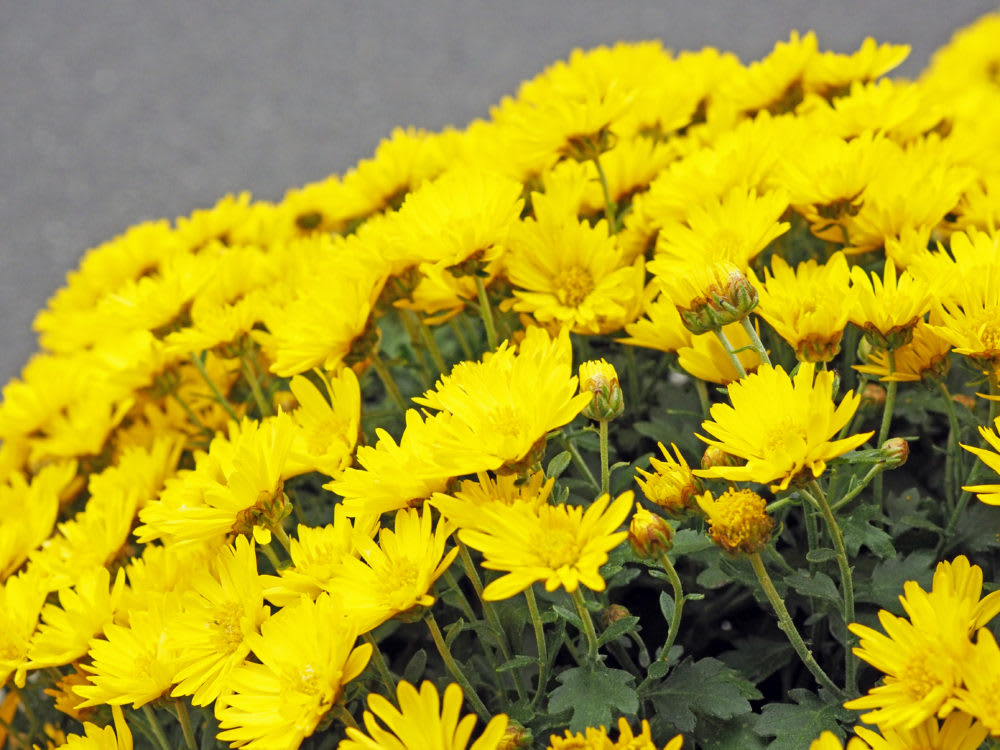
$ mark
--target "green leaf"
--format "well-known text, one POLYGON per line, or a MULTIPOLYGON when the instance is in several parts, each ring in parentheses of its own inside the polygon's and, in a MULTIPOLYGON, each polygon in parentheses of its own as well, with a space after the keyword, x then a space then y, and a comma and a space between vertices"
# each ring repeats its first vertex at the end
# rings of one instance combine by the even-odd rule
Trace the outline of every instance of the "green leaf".
POLYGON ((573 713, 569 726, 570 731, 578 732, 587 727, 613 727, 612 714, 635 714, 639 704, 634 685, 634 677, 629 673, 621 670, 611 669, 601 664, 590 664, 562 671, 556 678, 562 684, 551 692, 548 708, 552 714, 572 708, 573 713))
POLYGON ((496 668, 496 672, 502 672, 520 668, 526 666, 536 666, 540 663, 538 657, 523 655, 516 655, 496 668))
POLYGON ((749 713, 751 709, 748 699, 758 699, 762 696, 753 685, 741 675, 717 659, 705 658, 696 662, 686 659, 676 666, 662 683, 647 695, 657 706, 657 718, 670 724, 680 732, 691 732, 697 723, 697 714, 726 719, 749 713))
POLYGON ((427 652, 423 649, 419 649, 413 655, 404 669, 402 675, 403 679, 413 684, 418 684, 424 675, 427 662, 427 652))
POLYGON ((691 529, 681 529, 676 531, 673 539, 673 543, 670 554, 672 560, 706 550, 714 546, 707 534, 695 531, 691 529))
POLYGON ((583 624, 576 612, 557 604, 553 604, 552 609, 558 616, 570 623, 579 630, 582 630, 583 624))
POLYGON ((826 573, 816 572, 811 578, 805 570, 799 570, 783 578, 787 585, 799 593, 811 597, 822 599, 836 603, 840 602, 842 598, 834 582, 826 573))
POLYGON ((1000 546, 1000 507, 974 501, 971 505, 966 507, 956 528, 954 537, 949 542, 949 548, 957 548, 963 551, 982 551, 1000 546))
POLYGON ((832 731, 840 740, 845 737, 838 720, 851 720, 855 714, 844 709, 835 701, 827 704, 815 694, 805 689, 794 689, 788 692, 795 704, 770 703, 764 707, 754 729, 760 736, 776 738, 767 746, 767 750, 804 750, 824 731, 832 731))
POLYGON ((836 554, 835 550, 828 548, 817 548, 806 553, 806 561, 816 564, 826 562, 835 558, 836 554))
POLYGON ((746 714, 726 721, 711 719, 706 719, 699 722, 697 737, 701 746, 715 750, 764 750, 765 742, 756 734, 755 729, 758 717, 752 714, 746 714))
POLYGON ((873 521, 883 523, 887 520, 876 505, 859 505, 846 517, 840 519, 841 528, 849 555, 853 557, 857 556, 862 545, 866 546, 879 558, 888 558, 895 557, 896 551, 893 545, 891 536, 879 526, 873 525, 873 521))
POLYGON ((551 459, 546 470, 546 477, 551 478, 558 478, 565 470, 568 466, 571 460, 571 453, 568 451, 563 451, 551 459))
POLYGON ((917 550, 907 556, 884 560, 877 564, 868 578, 856 580, 856 600, 874 603, 898 615, 902 615, 903 611, 898 598, 903 592, 903 584, 909 580, 915 580, 925 589, 929 588, 935 556, 934 550, 917 550))
POLYGON ((719 659, 755 684, 759 684, 763 680, 789 663, 793 652, 787 640, 776 641, 754 636, 733 640, 734 650, 728 651, 720 655, 719 659))
POLYGON ((598 645, 602 646, 614 640, 637 630, 637 626, 640 618, 636 616, 627 616, 615 622, 602 632, 598 638, 598 645))
POLYGON ((660 593, 659 602, 660 609, 666 623, 672 622, 673 615, 675 610, 675 603, 673 597, 665 591, 660 593))
POLYGON ((460 617, 459 619, 445 629, 445 645, 450 648, 454 641, 466 628, 464 619, 460 617))

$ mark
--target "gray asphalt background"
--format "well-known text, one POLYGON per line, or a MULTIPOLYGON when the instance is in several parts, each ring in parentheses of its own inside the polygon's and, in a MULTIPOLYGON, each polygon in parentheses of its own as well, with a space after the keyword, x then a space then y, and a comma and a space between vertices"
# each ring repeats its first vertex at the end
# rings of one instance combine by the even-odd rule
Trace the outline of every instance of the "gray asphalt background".
POLYGON ((954 30, 997 6, 981 0, 858 0, 722 2, 555 0, 532 2, 365 1, 147 0, 0 0, 0 384, 17 375, 36 345, 30 322, 86 250, 142 220, 181 215, 212 204, 226 193, 246 190, 263 199, 278 199, 287 188, 342 171, 369 154, 396 124, 438 129, 446 125, 463 126, 552 61, 565 57, 573 47, 659 37, 673 50, 715 46, 736 52, 745 61, 760 58, 792 29, 817 30, 822 48, 850 52, 867 36, 914 46, 901 74, 916 77, 934 49, 948 40, 954 30))

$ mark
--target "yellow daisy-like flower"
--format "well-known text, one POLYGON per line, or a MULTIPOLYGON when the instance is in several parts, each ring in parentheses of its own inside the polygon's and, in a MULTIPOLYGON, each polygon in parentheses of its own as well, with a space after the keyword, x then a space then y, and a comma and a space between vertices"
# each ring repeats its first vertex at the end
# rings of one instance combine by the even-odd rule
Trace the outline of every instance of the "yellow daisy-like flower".
POLYGON ((485 354, 481 362, 464 362, 455 366, 449 375, 442 376, 435 389, 413 400, 419 404, 451 415, 451 419, 443 424, 440 448, 467 451, 474 445, 481 456, 482 465, 467 470, 497 469, 502 464, 512 464, 527 458, 549 432, 570 422, 592 398, 590 393, 576 394, 577 381, 572 372, 569 332, 565 328, 552 339, 542 328, 529 328, 516 353, 505 341, 495 352, 485 354))
POLYGON ((916 278, 905 269, 897 275, 894 262, 888 258, 882 278, 873 273, 870 278, 861 267, 855 266, 850 273, 856 291, 849 319, 865 332, 875 346, 885 349, 900 347, 912 338, 913 328, 931 307, 931 290, 928 284, 916 278))
POLYGON ((475 523, 475 516, 480 507, 496 504, 512 505, 516 503, 527 503, 537 506, 547 503, 555 482, 555 477, 547 479, 543 471, 533 472, 524 482, 517 474, 501 474, 494 478, 486 472, 479 472, 476 481, 463 480, 458 490, 449 495, 438 493, 431 498, 432 504, 448 517, 463 527, 469 527, 475 523), (468 509, 468 518, 463 516, 460 521, 456 514, 461 509, 468 509))
POLYGON ((759 300, 757 311, 794 350, 799 361, 828 362, 839 352, 841 339, 848 320, 848 314, 851 304, 850 273, 845 256, 838 252, 821 266, 813 259, 800 264, 794 270, 779 256, 773 257, 770 272, 765 272, 764 284, 760 284, 751 271, 751 278, 758 290, 759 300))
POLYGON ((217 738, 230 742, 231 747, 244 747, 253 750, 282 747, 296 747, 315 731, 318 724, 340 698, 343 686, 359 675, 368 663, 372 650, 369 643, 354 647, 357 636, 356 626, 338 601, 325 594, 314 602, 306 598, 282 609, 262 624, 260 634, 250 633, 248 637, 252 650, 261 663, 246 663, 232 672, 226 685, 233 691, 220 697, 215 703, 215 712, 221 731, 217 738))
MULTIPOLYGON (((693 336, 689 344, 677 350, 678 364, 689 374, 703 381, 724 385, 740 380, 742 374, 736 369, 717 335, 707 333, 693 336)), ((730 343, 745 371, 749 373, 756 371, 763 361, 748 333, 739 322, 723 326, 722 332, 730 343)))
POLYGON ((642 490, 646 498, 676 517, 693 508, 695 496, 700 487, 700 482, 693 474, 686 461, 675 444, 671 443, 676 459, 672 458, 662 443, 657 443, 665 460, 650 457, 650 463, 654 471, 650 472, 637 468, 638 475, 635 480, 642 490))
MULTIPOLYGON (((635 734, 626 719, 622 717, 618 722, 619 735, 616 741, 611 740, 605 727, 597 729, 588 727, 581 733, 572 733, 566 729, 564 737, 550 736, 548 750, 659 750, 652 739, 650 726, 647 720, 642 721, 640 734, 635 734)), ((680 750, 683 744, 683 736, 677 735, 664 746, 662 750, 680 750)))
POLYGON ((817 54, 810 58, 805 71, 803 83, 805 91, 825 95, 833 95, 855 81, 866 82, 877 78, 887 73, 904 61, 910 52, 910 46, 884 43, 880 44, 871 37, 866 37, 857 51, 851 54, 841 54, 827 51, 817 54))
POLYGON ((857 623, 850 623, 849 630, 860 638, 860 645, 852 650, 858 657, 871 664, 885 674, 882 683, 870 689, 867 695, 844 703, 846 709, 873 709, 860 717, 865 722, 887 728, 913 729, 936 714, 948 712, 946 706, 961 683, 961 666, 971 655, 971 644, 968 639, 967 626, 958 623, 955 618, 947 618, 935 632, 926 632, 906 619, 881 610, 878 616, 885 634, 857 623))
POLYGON ((994 737, 1000 734, 1000 666, 1000 649, 993 634, 985 627, 978 631, 976 643, 968 658, 961 664, 963 685, 957 689, 953 703, 958 709, 978 718, 994 737))
POLYGON ((168 628, 168 639, 182 656, 173 680, 178 683, 171 693, 174 697, 192 695, 192 705, 201 706, 210 704, 221 694, 231 671, 243 662, 250 650, 247 636, 255 632, 271 612, 263 603, 262 582, 258 576, 255 546, 241 535, 232 547, 224 547, 215 558, 211 568, 201 570, 191 583, 191 589, 185 596, 182 613, 176 616, 168 628))
POLYGON ((77 465, 75 461, 63 461, 45 466, 29 480, 20 473, 12 473, 0 486, 0 518, 19 518, 19 523, 5 523, 0 526, 0 581, 18 569, 27 558, 29 553, 45 540, 52 532, 59 510, 61 493, 67 489, 77 474, 77 465), (32 509, 30 513, 21 513, 25 507, 32 509))
POLYGON ((483 508, 480 512, 481 520, 477 527, 459 530, 460 540, 484 554, 483 568, 508 572, 484 589, 484 598, 493 601, 511 598, 538 581, 543 581, 548 592, 561 587, 572 593, 582 584, 595 591, 601 591, 606 587, 598 569, 608 560, 608 552, 627 537, 627 531, 617 531, 632 510, 634 493, 627 490, 612 503, 609 495, 603 495, 587 508, 563 505, 542 505, 536 509, 527 504, 483 508))
POLYGON ((113 726, 99 727, 91 722, 84 722, 84 736, 71 734, 66 737, 66 742, 57 747, 69 750, 133 750, 133 738, 124 717, 121 707, 116 705, 112 706, 113 726))
POLYGON ((816 372, 814 363, 803 363, 793 379, 780 367, 761 366, 756 373, 729 386, 729 394, 732 405, 714 404, 711 409, 712 421, 704 421, 701 427, 715 439, 699 436, 708 444, 747 461, 745 466, 720 466, 693 471, 698 476, 764 483, 775 482, 774 491, 787 489, 792 480, 807 470, 815 477, 822 475, 828 461, 862 445, 874 433, 870 432, 837 440, 833 439, 844 425, 848 424, 860 404, 860 397, 849 391, 838 406, 833 401, 834 372, 816 372))
POLYGON ((463 700, 462 688, 453 683, 446 686, 442 702, 435 687, 430 681, 424 681, 418 690, 410 683, 403 681, 397 687, 398 708, 381 695, 370 692, 364 718, 365 732, 353 727, 346 728, 347 738, 338 743, 337 750, 485 750, 498 750, 507 727, 508 717, 502 714, 492 718, 478 738, 469 745, 476 719, 473 713, 459 718, 463 700))
POLYGON ((1000 611, 1000 591, 995 591, 982 598, 983 570, 977 565, 972 565, 966 556, 961 555, 950 561, 941 561, 936 567, 930 592, 925 592, 916 581, 907 581, 904 585, 904 594, 899 598, 911 621, 917 628, 926 633, 939 632, 943 635, 950 635, 954 630, 964 628, 969 635, 989 623, 1000 611))
MULTIPOLYGON (((692 259, 681 263, 671 263, 668 275, 657 277, 656 281, 665 295, 673 301, 684 325, 692 334, 698 335, 718 330, 724 326, 741 321, 755 308, 758 302, 757 291, 739 268, 727 261, 707 263, 692 259)), ((650 265, 657 264, 655 259, 650 265)))
MULTIPOLYGON (((872 750, 910 750, 914 748, 921 750, 978 750, 989 733, 989 729, 971 716, 961 711, 952 711, 942 723, 935 718, 930 718, 912 728, 883 728, 880 734, 861 726, 854 727, 857 735, 868 743, 872 750)), ((983 670, 981 662, 978 669, 983 670)))
POLYGON ((288 456, 289 471, 297 474, 312 471, 319 471, 331 477, 339 476, 352 460, 360 429, 361 393, 357 377, 350 368, 345 367, 334 377, 319 372, 318 377, 324 386, 325 394, 304 376, 293 376, 289 386, 298 404, 291 414, 297 428, 288 456))
POLYGON ((969 358, 974 365, 985 370, 993 369, 1000 360, 1000 266, 995 261, 964 268, 962 275, 963 280, 962 289, 954 291, 950 298, 935 305, 932 330, 951 344, 956 352, 969 358))
POLYGON ((31 566, 25 571, 8 579, 0 585, 0 685, 4 685, 13 674, 15 686, 24 687, 26 678, 30 644, 38 622, 48 591, 48 582, 44 573, 31 566))
POLYGON ((626 263, 615 237, 608 234, 607 224, 603 219, 592 226, 562 212, 550 195, 532 193, 535 218, 526 219, 512 228, 509 253, 506 259, 506 273, 514 288, 514 299, 506 304, 517 311, 530 313, 541 323, 555 322, 578 333, 605 333, 619 329, 635 315, 641 302, 644 277, 641 260, 626 263))
POLYGON ((713 542, 730 554, 758 554, 766 545, 770 537, 774 522, 767 514, 765 500, 759 495, 749 490, 738 490, 730 489, 716 499, 709 491, 697 497, 697 503, 705 513, 710 524, 709 535, 713 542))
MULTIPOLYGON (((964 449, 975 455, 992 470, 1000 475, 1000 417, 994 423, 993 429, 982 425, 978 428, 982 438, 994 449, 991 451, 977 446, 961 445, 964 449)), ((1000 484, 984 484, 982 485, 966 486, 962 489, 972 492, 976 492, 979 501, 992 505, 1000 505, 1000 484)))
POLYGON ((865 364, 853 366, 857 371, 877 376, 884 382, 918 382, 943 376, 949 368, 948 356, 951 349, 951 343, 941 336, 936 328, 919 320, 914 328, 912 340, 893 351, 894 363, 890 371, 888 352, 883 349, 871 350, 865 364))
POLYGON ((457 547, 445 554, 444 547, 453 529, 452 525, 442 519, 434 528, 431 509, 425 506, 421 512, 411 509, 397 511, 393 529, 380 529, 377 543, 371 538, 355 532, 353 538, 359 557, 345 556, 324 587, 340 599, 357 624, 359 633, 366 633, 393 617, 418 607, 428 608, 436 601, 431 591, 434 583, 450 565, 458 553, 457 547))
POLYGON ((691 343, 692 335, 681 318, 676 306, 668 295, 659 293, 654 301, 648 304, 644 311, 646 316, 625 326, 625 331, 629 334, 629 338, 615 339, 620 343, 668 352, 675 352, 691 343))

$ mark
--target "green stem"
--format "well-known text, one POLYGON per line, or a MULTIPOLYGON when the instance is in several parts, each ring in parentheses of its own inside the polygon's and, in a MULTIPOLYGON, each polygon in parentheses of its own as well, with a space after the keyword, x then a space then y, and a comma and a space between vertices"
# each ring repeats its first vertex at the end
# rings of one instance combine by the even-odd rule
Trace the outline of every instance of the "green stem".
POLYGON ((265 398, 260 386, 258 377, 256 371, 251 362, 248 354, 245 353, 240 357, 246 379, 250 387, 255 402, 262 417, 271 416, 273 412, 272 408, 265 398))
POLYGON ((449 568, 444 572, 443 577, 447 586, 456 593, 458 601, 458 605, 464 615, 470 622, 477 620, 476 616, 468 599, 462 591, 457 580, 451 570, 449 568))
POLYGON ((608 446, 608 420, 601 419, 599 423, 600 451, 601 473, 601 495, 605 495, 609 493, 609 469, 608 446))
POLYGON ((197 750, 197 746, 194 733, 186 703, 183 699, 173 701, 176 708, 178 719, 181 725, 186 745, 189 750, 197 750))
POLYGON ((598 654, 598 647, 596 631, 591 615, 587 607, 580 587, 578 586, 572 593, 572 598, 578 614, 581 620, 588 645, 588 658, 590 662, 595 662, 598 654))
POLYGON ((961 470, 960 463, 963 451, 960 446, 960 429, 952 398, 946 384, 939 380, 938 385, 943 397, 949 421, 950 431, 947 452, 945 478, 946 499, 949 507, 953 509, 958 493, 958 478, 961 470))
POLYGON ((215 398, 227 413, 231 419, 239 423, 240 419, 230 403, 221 392, 217 385, 208 373, 204 362, 201 357, 192 352, 190 355, 191 360, 212 392, 215 398))
POLYGON ((997 418, 998 410, 1000 403, 997 399, 1000 393, 1000 367, 993 365, 988 373, 989 389, 989 394, 993 397, 990 401, 989 408, 989 419, 988 426, 993 427, 997 418))
POLYGON ((283 528, 280 522, 278 522, 269 527, 274 537, 278 539, 279 542, 285 550, 285 551, 291 558, 291 546, 289 537, 283 528))
POLYGON ((868 472, 862 479, 860 483, 842 497, 835 503, 831 505, 831 510, 837 510, 847 504, 861 493, 875 477, 885 470, 885 464, 881 463, 877 463, 870 468, 868 472))
POLYGON ((449 672, 463 689, 466 698, 482 721, 489 722, 490 714, 474 689, 466 676, 452 656, 446 644, 440 629, 431 611, 428 609, 424 615, 433 640, 449 672))
POLYGON ((591 159, 595 166, 598 175, 598 179, 602 188, 605 204, 605 215, 608 225, 608 230, 609 236, 617 232, 616 220, 616 207, 610 196, 610 193, 605 173, 600 162, 599 156, 596 153, 591 159))
POLYGON ((366 642, 372 646, 375 665, 383 684, 387 691, 387 696, 391 702, 395 700, 397 688, 395 681, 392 677, 383 655, 370 631, 363 634, 362 637, 366 642))
POLYGON ((786 635, 794 649, 803 663, 816 679, 819 684, 829 690, 840 699, 846 697, 843 691, 837 687, 818 663, 802 639, 795 626, 782 599, 779 595, 766 569, 759 553, 752 553, 748 558, 765 594, 768 599, 778 618, 779 627, 786 635))
POLYGON ((721 329, 716 329, 713 332, 721 343, 730 361, 741 378, 745 378, 747 375, 746 371, 736 354, 730 342, 721 329))
POLYGON ((582 458, 578 450, 570 438, 564 433, 559 437, 564 447, 570 454, 572 462, 585 477, 595 491, 600 491, 600 485, 587 464, 582 458))
POLYGON ((265 555, 271 563, 276 573, 281 569, 282 564, 272 546, 269 544, 267 545, 260 545, 259 548, 265 555))
POLYGON ((497 334, 491 306, 482 277, 476 275, 475 280, 480 308, 480 313, 482 317, 486 331, 488 343, 491 351, 496 350, 498 345, 497 334))
MULTIPOLYGON (((940 539, 937 552, 939 556, 956 527, 964 511, 972 497, 972 493, 966 490, 960 496, 958 502, 950 515, 949 519, 940 539)), ((973 465, 966 480, 962 485, 970 485, 975 479, 980 464, 978 460, 973 465)))
POLYGON ((374 369, 379 377, 392 401, 397 405, 399 409, 405 412, 407 407, 400 390, 387 366, 381 356, 380 352, 373 350, 370 358, 374 369))
POLYGON ((356 730, 361 731, 359 726, 345 706, 339 703, 335 705, 333 710, 335 714, 345 726, 356 730))
POLYGON ((449 326, 452 330, 456 338, 463 353, 465 360, 473 360, 474 356, 467 339, 462 330, 462 328, 457 319, 453 317, 448 322, 449 326))
MULTIPOLYGON (((894 379, 886 383, 886 399, 878 439, 877 447, 881 447, 888 437, 896 396, 898 384, 894 379)), ((875 498, 878 507, 882 508, 884 497, 884 475, 880 473, 875 477, 874 488, 875 498)), ((891 378, 895 370, 895 352, 890 347, 887 351, 888 374, 891 378)))
POLYGON ((419 334, 427 349, 430 355, 431 359, 439 374, 446 372, 447 366, 433 333, 422 318, 418 315, 414 314, 418 327, 419 334))
POLYGON ((771 361, 761 340, 755 328, 750 321, 749 316, 745 316, 740 322, 742 326, 749 336, 763 363, 771 366, 771 361))
POLYGON ((533 586, 529 586, 524 592, 527 602, 530 616, 533 626, 537 645, 539 669, 538 683, 535 695, 531 703, 532 708, 536 705, 544 694, 548 681, 549 675, 547 645, 543 626, 533 590, 533 586))
POLYGON ((175 387, 171 387, 168 392, 181 407, 191 422, 210 440, 214 437, 212 430, 205 426, 198 416, 188 404, 180 395, 177 391, 175 387))
POLYGON ((702 413, 704 419, 710 419, 711 415, 710 410, 711 407, 709 397, 707 386, 705 382, 699 378, 694 378, 694 383, 701 407, 702 413))
MULTIPOLYGON (((855 621, 855 608, 853 578, 842 533, 824 492, 816 481, 812 480, 809 485, 812 490, 812 495, 818 503, 829 528, 829 532, 833 542, 843 587, 844 611, 845 626, 855 621)), ((857 694, 856 677, 858 661, 852 650, 853 636, 848 633, 845 644, 845 689, 850 694, 857 694)))
POLYGON ((663 660, 669 660, 669 654, 678 634, 685 599, 680 579, 666 552, 660 552, 659 560, 667 574, 674 593, 674 605, 673 614, 668 631, 667 639, 661 652, 663 660))
POLYGON ((170 744, 165 735, 162 727, 156 717, 155 713, 148 703, 142 706, 143 713, 156 739, 158 745, 164 750, 172 750, 170 744))

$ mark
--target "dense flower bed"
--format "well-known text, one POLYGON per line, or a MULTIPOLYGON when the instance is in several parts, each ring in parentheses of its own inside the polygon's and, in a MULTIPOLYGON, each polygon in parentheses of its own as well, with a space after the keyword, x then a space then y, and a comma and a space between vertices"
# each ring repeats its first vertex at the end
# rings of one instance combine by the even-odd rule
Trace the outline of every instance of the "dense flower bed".
POLYGON ((672 55, 655 41, 573 52, 462 131, 397 130, 352 171, 290 192, 277 204, 234 195, 188 217, 142 224, 88 253, 36 319, 41 351, 3 391, 0 427, 0 747, 159 747, 502 749, 840 748, 973 750, 1000 733, 1000 653, 995 638, 1000 497, 1000 14, 960 32, 915 83, 885 78, 909 49, 868 39, 855 54, 820 52, 814 34, 796 35, 750 66, 714 49, 672 55))

